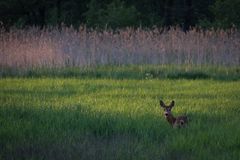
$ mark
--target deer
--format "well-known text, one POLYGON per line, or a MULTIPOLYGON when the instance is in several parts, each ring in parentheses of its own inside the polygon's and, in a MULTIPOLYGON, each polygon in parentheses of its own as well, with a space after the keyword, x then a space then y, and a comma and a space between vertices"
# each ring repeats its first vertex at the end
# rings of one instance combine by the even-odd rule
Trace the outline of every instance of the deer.
POLYGON ((174 107, 175 103, 173 100, 170 104, 171 105, 166 105, 161 99, 160 101, 160 105, 164 110, 164 115, 166 119, 172 127, 177 128, 185 127, 187 125, 188 121, 188 117, 186 116, 182 116, 174 117, 172 113, 171 114, 171 109, 174 107))

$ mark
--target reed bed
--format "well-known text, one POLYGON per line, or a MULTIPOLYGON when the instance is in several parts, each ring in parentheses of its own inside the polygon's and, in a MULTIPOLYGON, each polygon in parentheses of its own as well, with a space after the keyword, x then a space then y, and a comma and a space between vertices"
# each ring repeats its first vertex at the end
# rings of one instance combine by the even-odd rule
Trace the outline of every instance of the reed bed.
POLYGON ((138 28, 128 28, 116 30, 106 29, 105 30, 91 29, 81 26, 78 30, 71 27, 53 28, 48 28, 40 29, 36 27, 32 27, 25 29, 21 29, 11 28, 8 32, 0 28, 0 68, 15 68, 28 69, 42 67, 56 68, 59 67, 80 67, 104 65, 151 64, 176 64, 180 65, 184 64, 199 65, 214 65, 235 66, 240 64, 240 33, 237 29, 221 30, 204 30, 193 28, 187 32, 183 32, 180 28, 174 27, 169 29, 159 28, 148 29, 138 28))

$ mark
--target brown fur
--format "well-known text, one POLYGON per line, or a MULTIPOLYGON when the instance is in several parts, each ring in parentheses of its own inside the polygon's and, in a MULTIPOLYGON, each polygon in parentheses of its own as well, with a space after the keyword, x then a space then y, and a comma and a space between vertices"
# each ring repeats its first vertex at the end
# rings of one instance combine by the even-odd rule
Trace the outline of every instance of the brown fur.
POLYGON ((188 119, 187 116, 182 116, 174 117, 172 113, 171 114, 171 109, 172 109, 175 103, 173 100, 170 105, 165 105, 165 104, 161 99, 160 101, 160 106, 165 109, 163 110, 166 112, 164 112, 166 120, 169 122, 172 127, 174 127, 178 128, 183 127, 188 123, 188 119))

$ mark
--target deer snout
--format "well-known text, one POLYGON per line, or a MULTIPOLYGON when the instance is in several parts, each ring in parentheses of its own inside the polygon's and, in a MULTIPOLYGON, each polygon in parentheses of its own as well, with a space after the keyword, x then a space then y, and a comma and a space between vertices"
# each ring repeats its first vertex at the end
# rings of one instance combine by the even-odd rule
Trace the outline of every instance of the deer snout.
POLYGON ((164 112, 164 114, 166 117, 170 114, 168 112, 164 112))

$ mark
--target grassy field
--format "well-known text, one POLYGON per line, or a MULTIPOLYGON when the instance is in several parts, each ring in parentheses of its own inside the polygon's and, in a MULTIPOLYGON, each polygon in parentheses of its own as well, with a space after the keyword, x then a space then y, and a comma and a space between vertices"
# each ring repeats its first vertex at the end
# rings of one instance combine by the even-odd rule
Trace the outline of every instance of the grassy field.
POLYGON ((191 159, 196 160, 209 159, 224 160, 228 159, 235 160, 240 159, 240 89, 240 81, 229 81, 209 79, 192 80, 182 79, 153 79, 149 78, 135 79, 94 79, 62 78, 53 77, 49 78, 0 78, 0 159, 87 159, 101 159, 105 160, 112 159, 134 159, 138 160, 145 159, 153 160, 182 159, 191 159), (187 114, 191 120, 187 128, 173 129, 164 118, 162 109, 158 106, 160 98, 169 103, 172 99, 177 103, 173 109, 173 115, 187 114))
POLYGON ((83 78, 92 79, 100 78, 109 79, 157 79, 202 79, 227 80, 240 80, 240 66, 224 66, 202 65, 149 65, 130 65, 120 66, 108 65, 104 66, 100 65, 101 66, 81 67, 70 67, 50 68, 46 67, 40 68, 34 68, 24 69, 20 68, 16 69, 12 68, 0 68, 0 78, 12 77, 25 78, 42 78, 46 77, 57 78, 78 78, 85 79, 83 78))
POLYGON ((109 29, 99 30, 81 26, 77 29, 62 26, 61 28, 47 28, 41 29, 34 27, 23 29, 10 28, 8 32, 0 27, 0 159, 45 159, 118 160, 175 160, 199 160, 207 159, 226 160, 240 160, 240 153, 240 53, 240 33, 237 29, 221 30, 203 30, 195 27, 185 33, 179 27, 166 28, 129 28, 114 30, 109 29), (173 115, 187 114, 190 119, 189 125, 182 129, 172 129, 163 116, 163 110, 159 105, 160 98, 167 103, 175 99, 176 105, 173 109, 173 115))

